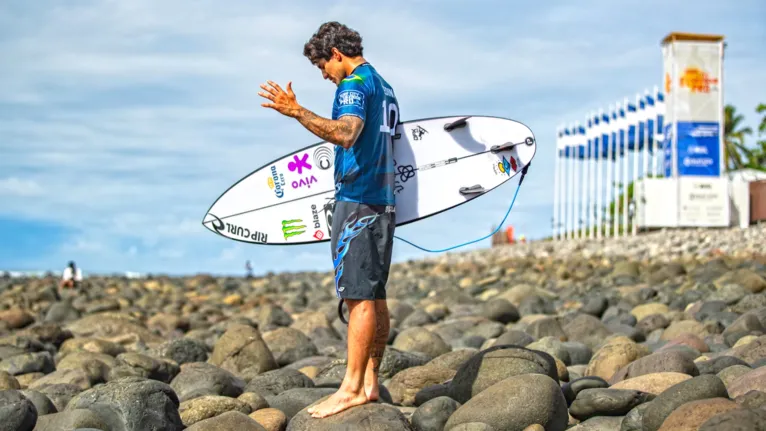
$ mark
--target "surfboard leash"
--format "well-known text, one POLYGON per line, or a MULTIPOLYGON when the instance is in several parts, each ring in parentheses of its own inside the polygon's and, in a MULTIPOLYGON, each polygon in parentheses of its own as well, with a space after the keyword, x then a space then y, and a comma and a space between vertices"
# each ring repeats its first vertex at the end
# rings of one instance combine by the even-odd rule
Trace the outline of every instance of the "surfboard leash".
MULTIPOLYGON (((498 232, 505 222, 511 211, 515 203, 519 190, 531 163, 531 161, 526 165, 525 165, 521 172, 521 176, 518 183, 510 205, 503 219, 495 230, 490 234, 478 239, 460 244, 450 247, 438 250, 426 249, 398 236, 394 235, 394 237, 411 245, 423 251, 434 253, 442 252, 458 248, 489 238, 498 232)), ((348 322, 345 318, 343 312, 344 299, 340 299, 338 306, 338 315, 342 323, 348 325, 348 322)))
POLYGON ((468 245, 484 240, 491 237, 498 232, 505 222, 511 211, 515 203, 519 190, 531 163, 531 161, 526 165, 524 166, 521 172, 521 176, 510 205, 504 217, 496 229, 488 235, 478 239, 442 249, 435 250, 424 248, 396 235, 394 237, 421 250, 428 252, 435 253, 447 251, 468 245))

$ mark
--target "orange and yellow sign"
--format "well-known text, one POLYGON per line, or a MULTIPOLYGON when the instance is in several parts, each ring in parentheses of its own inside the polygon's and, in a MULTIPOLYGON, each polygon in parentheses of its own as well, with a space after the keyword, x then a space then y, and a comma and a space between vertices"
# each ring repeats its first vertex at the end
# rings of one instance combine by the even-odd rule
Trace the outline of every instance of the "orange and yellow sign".
MULTIPOLYGON (((687 87, 692 93, 709 93, 712 85, 717 85, 719 81, 717 78, 713 78, 706 72, 694 67, 687 67, 684 71, 679 80, 679 84, 681 88, 687 87)), ((671 77, 666 72, 665 77, 665 94, 670 93, 671 89, 671 77)))
POLYGON ((697 68, 691 67, 686 69, 680 78, 679 86, 688 88, 692 92, 709 93, 710 91, 711 85, 718 85, 718 79, 710 77, 710 75, 706 72, 697 68))

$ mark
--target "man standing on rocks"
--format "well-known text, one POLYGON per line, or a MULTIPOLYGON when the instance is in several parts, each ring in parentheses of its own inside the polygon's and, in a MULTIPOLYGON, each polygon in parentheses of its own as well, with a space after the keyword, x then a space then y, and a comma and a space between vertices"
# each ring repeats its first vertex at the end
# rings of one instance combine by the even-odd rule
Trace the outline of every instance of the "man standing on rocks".
POLYGON ((322 73, 323 78, 332 81, 337 87, 333 104, 332 119, 323 118, 298 104, 289 81, 285 90, 270 80, 259 95, 271 101, 262 105, 296 119, 306 128, 320 138, 335 145, 335 200, 331 233, 331 249, 335 272, 336 295, 348 305, 349 312, 347 372, 339 390, 325 401, 308 410, 313 417, 326 417, 358 405, 377 400, 379 396, 378 371, 389 334, 389 315, 386 302, 386 288, 392 252, 395 223, 394 176, 392 137, 399 122, 398 102, 391 87, 363 57, 362 38, 357 32, 337 22, 328 22, 321 25, 304 47, 304 54, 322 73))

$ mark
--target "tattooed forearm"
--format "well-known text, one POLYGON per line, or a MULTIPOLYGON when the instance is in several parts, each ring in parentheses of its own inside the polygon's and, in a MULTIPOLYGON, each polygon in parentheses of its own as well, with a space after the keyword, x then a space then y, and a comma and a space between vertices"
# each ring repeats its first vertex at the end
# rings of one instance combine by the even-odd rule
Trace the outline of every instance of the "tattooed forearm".
POLYGON ((297 110, 294 116, 303 126, 320 138, 327 141, 345 148, 350 148, 356 140, 361 130, 363 124, 361 118, 350 116, 346 116, 342 117, 338 120, 330 120, 317 115, 309 110, 302 107, 297 110))

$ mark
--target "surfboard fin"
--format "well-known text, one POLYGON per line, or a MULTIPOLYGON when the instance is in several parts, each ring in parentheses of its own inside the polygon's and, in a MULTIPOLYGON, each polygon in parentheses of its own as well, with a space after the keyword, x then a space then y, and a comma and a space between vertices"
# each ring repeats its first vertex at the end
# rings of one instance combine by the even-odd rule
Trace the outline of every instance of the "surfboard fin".
POLYGON ((471 118, 471 116, 467 116, 459 119, 447 124, 444 126, 444 130, 449 132, 457 128, 459 128, 463 127, 467 124, 466 121, 469 118, 471 118))
POLYGON ((516 143, 508 142, 502 145, 495 145, 489 150, 493 153, 509 150, 518 145, 525 144, 529 146, 534 144, 534 140, 532 137, 528 137, 522 142, 516 143))
POLYGON ((485 190, 481 185, 477 184, 469 187, 462 187, 458 190, 462 195, 479 194, 483 193, 486 191, 485 190))

